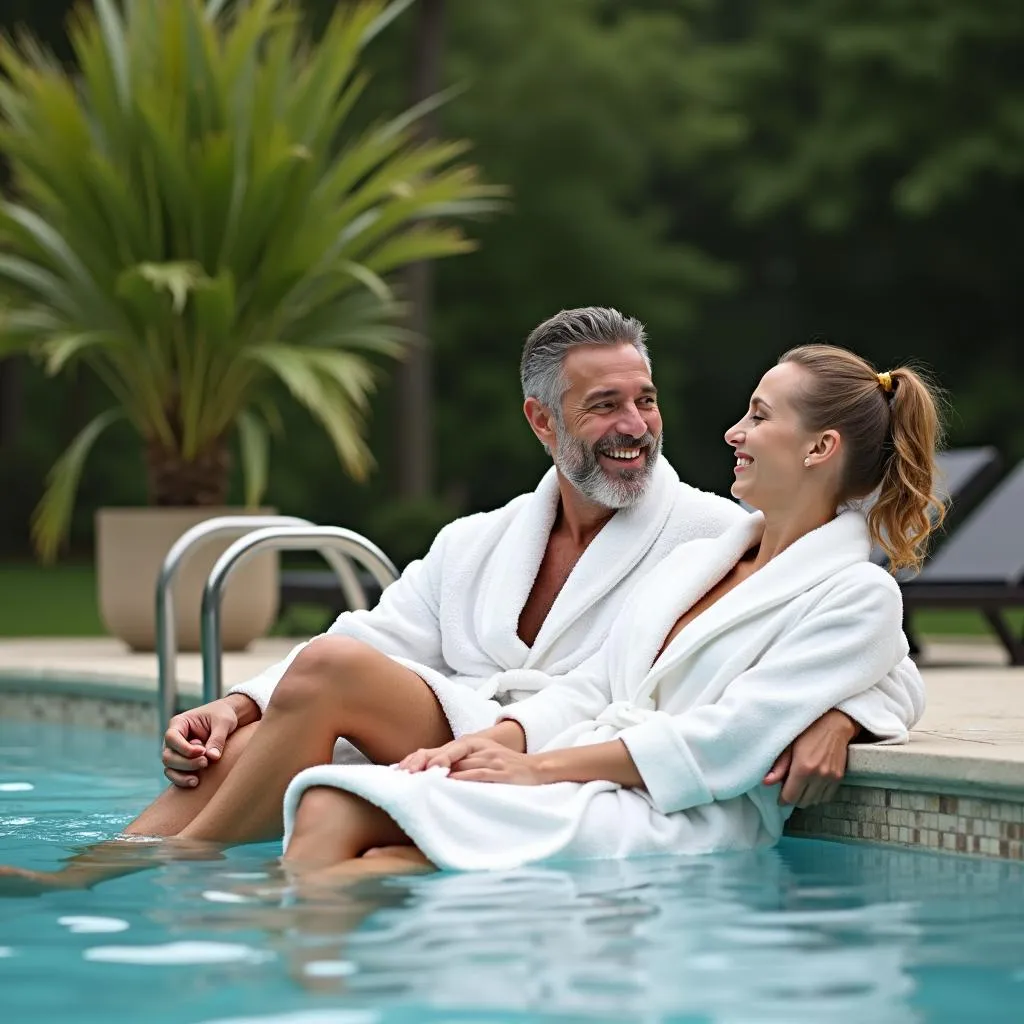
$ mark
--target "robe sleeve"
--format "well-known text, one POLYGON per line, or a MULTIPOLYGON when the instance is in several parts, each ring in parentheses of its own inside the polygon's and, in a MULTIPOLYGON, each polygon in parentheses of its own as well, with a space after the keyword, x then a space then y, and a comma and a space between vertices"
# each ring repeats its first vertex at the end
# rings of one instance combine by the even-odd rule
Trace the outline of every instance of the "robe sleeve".
POLYGON ((916 665, 908 656, 873 687, 838 704, 838 708, 856 722, 880 744, 905 743, 909 737, 909 731, 922 717, 925 707, 925 688, 923 679, 916 665))
POLYGON ((541 750, 563 731, 574 725, 595 719, 612 701, 608 653, 608 641, 576 670, 563 676, 555 677, 542 689, 533 695, 508 707, 498 720, 515 720, 522 726, 526 739, 526 751, 532 753, 541 750))
MULTIPOLYGON (((398 580, 385 589, 374 609, 343 612, 323 635, 350 637, 362 641, 389 656, 402 657, 442 671, 445 667, 442 654, 439 612, 442 573, 446 547, 450 540, 451 527, 446 527, 438 536, 424 558, 410 563, 398 580)), ((233 687, 227 692, 247 694, 265 712, 275 688, 287 669, 309 642, 298 644, 282 661, 274 664, 255 677, 233 687)))
POLYGON ((717 701, 676 715, 660 712, 622 731, 618 738, 625 743, 656 807, 665 814, 733 798, 756 788, 778 754, 824 712, 870 688, 906 656, 908 646, 901 630, 901 598, 896 584, 873 575, 853 574, 838 581, 806 615, 765 653, 761 660, 728 683, 717 701))

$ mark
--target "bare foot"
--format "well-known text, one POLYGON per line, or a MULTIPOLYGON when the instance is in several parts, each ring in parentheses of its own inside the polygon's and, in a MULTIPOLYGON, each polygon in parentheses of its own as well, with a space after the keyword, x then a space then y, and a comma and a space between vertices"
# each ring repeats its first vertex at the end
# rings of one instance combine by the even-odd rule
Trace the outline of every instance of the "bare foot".
POLYGON ((365 855, 360 858, 341 862, 330 867, 295 873, 299 884, 297 891, 301 894, 320 888, 333 888, 339 885, 347 885, 359 880, 380 876, 426 873, 435 871, 436 867, 421 854, 403 847, 401 854, 384 853, 391 848, 382 848, 380 852, 371 857, 365 855))
POLYGON ((9 866, 0 866, 0 897, 23 897, 36 896, 53 891, 70 888, 67 882, 56 873, 41 872, 9 866))
POLYGON ((53 872, 40 872, 14 867, 0 867, 0 896, 30 896, 60 889, 87 889, 107 879, 119 877, 180 860, 219 860, 225 857, 223 848, 211 843, 150 837, 140 837, 129 841, 121 839, 99 843, 68 858, 67 866, 53 872))

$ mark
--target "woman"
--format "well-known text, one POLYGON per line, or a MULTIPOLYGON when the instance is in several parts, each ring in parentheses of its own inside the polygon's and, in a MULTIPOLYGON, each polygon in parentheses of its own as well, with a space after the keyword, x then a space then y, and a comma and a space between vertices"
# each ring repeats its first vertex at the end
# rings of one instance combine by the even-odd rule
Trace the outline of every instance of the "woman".
POLYGON ((747 848, 777 841, 790 811, 761 780, 779 752, 826 709, 869 688, 905 656, 900 590, 890 575, 868 560, 872 541, 886 549, 892 570, 915 566, 942 507, 931 492, 938 419, 934 397, 918 375, 906 368, 879 374, 858 356, 828 345, 792 349, 761 380, 745 417, 725 434, 736 455, 734 495, 760 511, 721 537, 682 545, 639 584, 601 652, 579 671, 513 707, 494 728, 405 758, 398 767, 321 765, 295 777, 285 796, 285 860, 300 868, 347 870, 369 848, 385 848, 380 869, 411 858, 454 870, 504 868, 555 858, 590 858, 747 848), (879 497, 866 516, 849 504, 877 490, 879 497))

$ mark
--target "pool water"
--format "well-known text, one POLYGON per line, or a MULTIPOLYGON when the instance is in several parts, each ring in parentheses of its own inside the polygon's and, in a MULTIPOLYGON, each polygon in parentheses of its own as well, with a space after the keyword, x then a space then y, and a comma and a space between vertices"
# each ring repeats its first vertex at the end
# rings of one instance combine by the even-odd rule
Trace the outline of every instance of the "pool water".
MULTIPOLYGON (((367 881, 313 900, 297 898, 277 866, 278 843, 231 850, 223 859, 168 863, 82 891, 0 899, 0 1017, 5 1024, 122 1021, 289 1024, 482 1024, 486 1022, 689 1021, 1016 1021, 1024 1019, 1024 868, 1020 865, 874 847, 787 840, 776 850, 698 858, 667 858, 535 868, 500 874, 423 876, 367 881)), ((70 851, 113 834, 162 787, 152 739, 42 725, 0 722, 0 862, 35 868, 54 868, 70 851)))

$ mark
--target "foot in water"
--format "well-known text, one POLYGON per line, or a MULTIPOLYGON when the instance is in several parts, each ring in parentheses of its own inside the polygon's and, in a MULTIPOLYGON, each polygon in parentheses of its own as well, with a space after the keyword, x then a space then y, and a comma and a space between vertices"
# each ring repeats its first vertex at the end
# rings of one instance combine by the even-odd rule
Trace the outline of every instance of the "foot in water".
POLYGON ((56 873, 35 871, 14 867, 0 866, 0 897, 24 897, 37 896, 48 892, 77 887, 61 877, 56 873))
POLYGON ((222 847, 211 843, 154 837, 126 835, 85 849, 68 858, 67 865, 55 872, 38 871, 10 866, 0 866, 0 897, 28 897, 58 890, 87 889, 100 882, 160 866, 170 861, 191 860, 222 860, 225 855, 222 847))
POLYGON ((331 867, 311 869, 304 868, 301 864, 285 863, 286 870, 296 883, 300 894, 319 890, 323 886, 331 888, 337 885, 345 886, 361 880, 380 876, 431 873, 437 871, 436 866, 416 848, 407 846, 373 848, 359 858, 343 861, 331 867))

